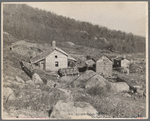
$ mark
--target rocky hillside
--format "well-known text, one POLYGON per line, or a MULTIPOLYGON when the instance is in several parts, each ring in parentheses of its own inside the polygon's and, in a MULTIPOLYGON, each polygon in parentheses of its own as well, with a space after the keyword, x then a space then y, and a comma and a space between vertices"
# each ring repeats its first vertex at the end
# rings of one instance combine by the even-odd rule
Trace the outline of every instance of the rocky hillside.
POLYGON ((92 25, 91 23, 87 22, 76 21, 76 20, 57 15, 53 13, 35 8, 33 8, 24 4, 11 4, 7 5, 4 5, 3 8, 3 30, 18 39, 26 39, 32 41, 30 42, 44 43, 42 42, 49 43, 53 41, 51 40, 55 40, 58 42, 62 42, 69 41, 79 45, 92 47, 100 49, 106 49, 114 52, 115 51, 130 53, 133 52, 145 52, 145 38, 140 36, 133 35, 132 33, 126 33, 121 31, 111 30, 105 27, 104 27, 97 25, 92 25))

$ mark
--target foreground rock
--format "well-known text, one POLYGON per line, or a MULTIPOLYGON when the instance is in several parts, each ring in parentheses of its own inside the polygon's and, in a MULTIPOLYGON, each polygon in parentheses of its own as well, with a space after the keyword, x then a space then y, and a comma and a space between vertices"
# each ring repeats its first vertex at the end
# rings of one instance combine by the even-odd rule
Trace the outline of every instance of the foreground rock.
POLYGON ((115 83, 110 83, 111 85, 111 91, 115 92, 116 93, 125 92, 129 92, 130 87, 129 86, 127 83, 123 82, 119 82, 115 83))
POLYGON ((12 89, 7 87, 8 88, 3 87, 3 92, 4 102, 7 101, 11 101, 15 100, 15 96, 13 90, 12 89))
POLYGON ((50 116, 51 118, 64 119, 78 119, 82 117, 82 118, 86 119, 90 119, 96 115, 98 114, 97 110, 90 105, 89 103, 83 102, 74 102, 70 101, 66 102, 62 100, 61 100, 59 101, 58 101, 56 105, 53 108, 53 110, 50 116))
POLYGON ((23 81, 20 77, 16 76, 16 78, 17 82, 22 83, 24 83, 24 79, 23 81))
POLYGON ((95 75, 91 78, 89 79, 85 87, 87 89, 98 86, 98 87, 102 87, 106 86, 106 82, 107 80, 100 75, 97 74, 95 75))
POLYGON ((33 82, 38 85, 39 83, 39 85, 43 84, 43 82, 39 75, 36 73, 34 73, 32 77, 33 82))

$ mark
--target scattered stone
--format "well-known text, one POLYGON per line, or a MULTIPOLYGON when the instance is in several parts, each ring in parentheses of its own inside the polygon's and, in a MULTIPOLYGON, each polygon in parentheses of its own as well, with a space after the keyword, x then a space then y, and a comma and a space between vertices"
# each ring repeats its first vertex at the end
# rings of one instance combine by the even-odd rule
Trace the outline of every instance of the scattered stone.
POLYGON ((124 96, 127 97, 131 97, 131 95, 127 93, 125 93, 124 96))
POLYGON ((18 85, 22 84, 16 81, 8 80, 7 79, 7 83, 11 83, 9 84, 13 85, 11 84, 18 85))
POLYGON ((27 118, 29 117, 22 114, 20 114, 19 113, 18 118, 27 118))
POLYGON ((6 76, 3 78, 6 79, 14 80, 14 77, 6 76))
POLYGON ((36 73, 34 73, 32 77, 32 81, 33 80, 35 84, 43 84, 43 82, 39 75, 36 73))
POLYGON ((41 93, 41 89, 36 89, 37 94, 38 93, 41 93))
POLYGON ((136 88, 134 89, 141 89, 142 87, 143 86, 136 85, 132 87, 136 88))
POLYGON ((24 79, 23 81, 20 77, 16 76, 16 78, 17 82, 22 83, 24 83, 24 79))
POLYGON ((6 101, 15 100, 15 96, 13 90, 11 88, 7 87, 8 88, 3 87, 3 96, 5 100, 6 101))
POLYGON ((47 80, 47 85, 51 87, 54 87, 55 83, 55 82, 51 80, 47 80))
POLYGON ((34 86, 34 82, 32 80, 28 80, 27 82, 26 80, 26 84, 31 85, 29 86, 34 86))
POLYGON ((35 88, 38 89, 40 88, 40 85, 36 85, 35 88))
POLYGON ((10 87, 12 84, 8 82, 3 82, 3 86, 8 87, 10 87))
POLYGON ((144 95, 144 90, 140 89, 138 89, 136 90, 139 95, 142 96, 144 95))
POLYGON ((3 34, 8 35, 10 34, 6 32, 2 32, 4 33, 3 34))

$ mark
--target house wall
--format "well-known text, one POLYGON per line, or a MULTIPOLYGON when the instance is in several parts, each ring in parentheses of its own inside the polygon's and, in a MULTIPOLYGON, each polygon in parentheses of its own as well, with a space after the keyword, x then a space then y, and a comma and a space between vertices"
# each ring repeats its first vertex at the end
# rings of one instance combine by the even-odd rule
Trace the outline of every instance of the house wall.
POLYGON ((111 76, 112 74, 112 64, 113 64, 107 57, 103 57, 97 61, 96 64, 96 73, 101 73, 106 76, 111 76))
POLYGON ((39 62, 40 66, 41 71, 42 70, 45 70, 45 59, 39 62))
POLYGON ((63 68, 67 68, 68 66, 67 56, 60 52, 56 50, 55 50, 47 56, 45 60, 45 70, 48 71, 58 71, 58 69, 63 68), (58 67, 55 66, 56 60, 58 63, 58 67), (56 55, 57 57, 58 58, 55 57, 56 55))
POLYGON ((121 67, 126 68, 128 68, 130 63, 131 62, 126 59, 123 59, 121 62, 121 67))

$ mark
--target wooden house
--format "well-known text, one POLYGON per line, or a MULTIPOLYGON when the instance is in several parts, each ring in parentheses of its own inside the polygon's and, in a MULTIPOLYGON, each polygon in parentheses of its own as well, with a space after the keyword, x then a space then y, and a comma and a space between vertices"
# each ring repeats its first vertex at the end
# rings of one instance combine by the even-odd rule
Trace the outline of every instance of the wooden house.
POLYGON ((56 43, 57 42, 53 41, 52 46, 49 50, 49 51, 46 52, 41 54, 40 55, 30 59, 31 64, 32 64, 36 65, 39 69, 49 71, 58 71, 58 69, 63 68, 67 68, 68 66, 68 54, 62 50, 60 48, 56 47, 56 43))
POLYGON ((90 60, 86 60, 85 63, 87 67, 88 70, 92 70, 95 71, 95 68, 96 64, 91 58, 90 60))
POLYGON ((104 55, 96 61, 96 73, 99 73, 105 76, 111 76, 112 74, 112 70, 113 62, 106 56, 104 55))

